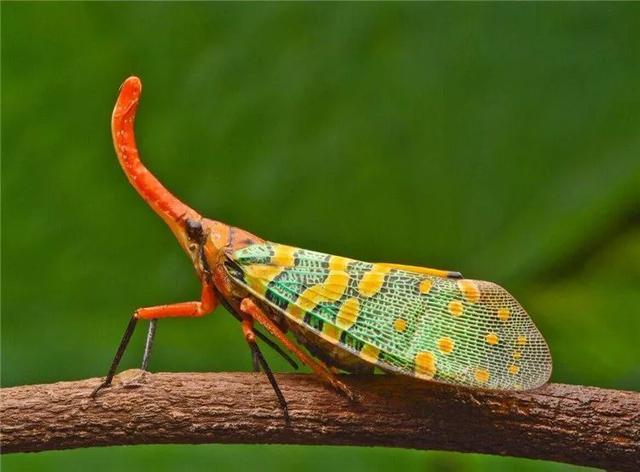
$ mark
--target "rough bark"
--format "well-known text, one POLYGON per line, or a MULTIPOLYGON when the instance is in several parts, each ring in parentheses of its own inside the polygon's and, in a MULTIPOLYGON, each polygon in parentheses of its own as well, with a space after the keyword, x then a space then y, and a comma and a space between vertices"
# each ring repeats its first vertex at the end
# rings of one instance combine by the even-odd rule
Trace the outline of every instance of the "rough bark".
POLYGON ((286 425, 271 388, 263 374, 241 373, 161 373, 148 375, 145 385, 138 387, 122 387, 139 371, 126 371, 118 377, 114 387, 105 390, 94 400, 88 395, 101 379, 7 388, 0 390, 1 440, 3 452, 21 452, 109 445, 175 443, 262 443, 383 446, 488 453, 550 460, 617 470, 640 470, 640 393, 551 383, 533 392, 501 393, 463 389, 393 376, 343 376, 344 380, 361 397, 357 403, 351 403, 309 375, 299 374, 278 375, 277 379, 289 403, 292 424, 286 425))

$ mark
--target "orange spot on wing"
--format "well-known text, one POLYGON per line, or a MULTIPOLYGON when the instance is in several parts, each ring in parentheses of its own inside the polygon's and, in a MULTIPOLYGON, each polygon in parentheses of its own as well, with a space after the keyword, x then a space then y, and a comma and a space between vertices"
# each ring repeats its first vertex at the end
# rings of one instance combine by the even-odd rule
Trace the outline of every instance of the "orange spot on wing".
POLYGON ((399 318, 394 321, 393 326, 394 330, 401 333, 407 330, 407 321, 403 319, 399 318))
POLYGON ((488 344, 493 345, 499 344, 498 343, 499 339, 497 335, 495 333, 491 332, 490 332, 485 336, 485 340, 488 344))
POLYGON ((419 284, 419 292, 423 294, 427 294, 431 289, 433 285, 433 284, 432 280, 428 279, 423 279, 419 284))
POLYGON ((475 380, 480 383, 486 383, 489 381, 490 375, 489 371, 487 369, 479 368, 481 369, 476 369, 474 376, 475 380))
POLYGON ((518 366, 514 365, 511 365, 508 369, 509 374, 514 375, 518 374, 519 370, 520 370, 518 366))
POLYGON ((503 321, 507 321, 509 319, 510 315, 510 310, 507 308, 500 308, 499 310, 498 308, 497 314, 498 318, 503 321))
POLYGON ((454 300, 448 303, 448 310, 451 315, 456 316, 456 317, 461 315, 463 311, 463 307, 462 302, 461 302, 457 300, 454 300))
POLYGON ((440 352, 444 354, 449 354, 453 351, 455 343, 450 337, 441 337, 437 342, 437 346, 440 352))
POLYGON ((475 303, 479 301, 481 294, 480 290, 478 286, 474 281, 466 279, 462 279, 457 281, 458 287, 467 301, 471 303, 475 303))
POLYGON ((428 380, 433 378, 436 372, 436 359, 433 353, 428 351, 421 351, 416 354, 415 359, 415 375, 420 378, 426 379, 428 380))

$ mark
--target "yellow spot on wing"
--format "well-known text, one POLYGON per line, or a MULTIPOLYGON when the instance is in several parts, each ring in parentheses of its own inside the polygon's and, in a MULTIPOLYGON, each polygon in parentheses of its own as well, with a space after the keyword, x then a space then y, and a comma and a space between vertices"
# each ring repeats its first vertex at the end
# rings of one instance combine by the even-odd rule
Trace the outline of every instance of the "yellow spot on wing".
POLYGON ((285 269, 282 267, 277 267, 269 265, 259 264, 254 264, 246 267, 245 271, 251 278, 260 279, 264 281, 270 282, 285 269))
POLYGON ((383 285, 386 274, 390 271, 390 267, 385 267, 381 264, 374 264, 371 270, 364 274, 358 286, 359 292, 366 297, 370 297, 379 292, 383 285))
POLYGON ((498 343, 499 339, 497 335, 495 333, 491 332, 490 332, 485 336, 485 340, 488 344, 493 345, 499 344, 498 343))
POLYGON ((277 267, 269 265, 259 264, 254 264, 246 267, 246 272, 249 286, 258 293, 264 295, 267 285, 281 273, 285 269, 282 267, 277 267))
POLYGON ((274 254, 271 259, 271 264, 275 266, 286 267, 293 267, 295 263, 294 253, 298 249, 293 247, 281 245, 276 245, 274 248, 274 254))
POLYGON ((420 378, 429 380, 433 378, 436 372, 436 359, 433 353, 428 351, 421 351, 416 354, 415 359, 415 375, 420 378))
POLYGON ((474 281, 466 279, 462 279, 457 281, 458 287, 467 301, 471 303, 475 303, 479 301, 481 293, 477 285, 474 281))
POLYGON ((463 306, 461 302, 457 300, 454 300, 448 303, 448 310, 451 315, 456 316, 456 317, 461 315, 463 311, 463 306))
POLYGON ((350 259, 344 257, 338 256, 331 256, 329 260, 329 266, 330 270, 335 271, 346 271, 348 263, 350 262, 350 259))
POLYGON ((401 318, 399 318, 394 321, 393 326, 394 330, 401 333, 407 330, 407 321, 401 318))
POLYGON ((317 284, 306 289, 303 293, 299 295, 295 303, 296 308, 291 307, 286 312, 296 319, 302 318, 303 314, 312 310, 320 303, 327 302, 334 302, 339 300, 346 290, 349 279, 349 275, 343 271, 331 271, 323 283, 317 284))
POLYGON ((335 326, 329 323, 324 323, 323 328, 323 337, 334 344, 337 343, 340 338, 342 331, 335 326))
POLYGON ((297 319, 303 319, 304 315, 304 311, 298 306, 290 304, 289 304, 286 310, 286 311, 292 318, 297 319))
POLYGON ((444 354, 449 354, 453 351, 455 343, 450 337, 441 337, 437 342, 437 346, 440 352, 444 354))
POLYGON ((420 293, 425 294, 427 294, 431 289, 433 285, 433 282, 429 279, 425 279, 421 281, 419 285, 419 289, 420 293))
POLYGON ((511 365, 508 369, 509 374, 514 375, 518 374, 519 370, 519 367, 515 365, 511 365))
POLYGON ((336 324, 339 328, 346 329, 350 328, 356 321, 358 317, 359 313, 359 301, 355 298, 350 298, 343 303, 337 315, 336 324))
POLYGON ((527 342, 527 339, 525 335, 521 335, 517 337, 516 344, 520 346, 524 346, 527 342))
POLYGON ((359 356, 366 361, 373 363, 377 363, 380 352, 381 351, 377 348, 366 343, 361 350, 359 356))
POLYGON ((514 351, 512 355, 513 358, 515 359, 519 359, 523 356, 522 355, 520 351, 514 351))
POLYGON ((349 279, 349 275, 343 271, 331 271, 326 280, 322 283, 315 286, 318 292, 320 297, 324 298, 328 301, 336 301, 341 298, 345 290, 346 290, 349 279))
POLYGON ((310 303, 312 307, 322 302, 338 301, 342 296, 348 284, 349 276, 346 272, 340 271, 331 271, 325 281, 308 288, 300 295, 300 299, 305 299, 310 303))
POLYGON ((498 308, 497 314, 498 318, 503 321, 507 321, 509 319, 510 315, 510 310, 507 308, 500 308, 499 310, 498 308))
POLYGON ((303 313, 311 311, 320 301, 315 297, 313 292, 309 292, 309 288, 297 299, 297 305, 303 313))
POLYGON ((490 377, 490 373, 487 369, 479 368, 481 369, 476 369, 474 376, 477 382, 482 383, 487 383, 490 377))

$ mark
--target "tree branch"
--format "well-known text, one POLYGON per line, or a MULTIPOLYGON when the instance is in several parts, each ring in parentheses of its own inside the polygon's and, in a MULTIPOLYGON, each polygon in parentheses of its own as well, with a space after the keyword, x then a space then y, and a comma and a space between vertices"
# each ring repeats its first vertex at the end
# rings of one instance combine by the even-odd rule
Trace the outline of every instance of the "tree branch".
POLYGON ((550 460, 617 470, 640 470, 640 393, 556 384, 550 384, 532 392, 500 393, 458 388, 395 376, 342 376, 360 397, 359 403, 351 403, 309 375, 285 374, 276 376, 289 404, 292 422, 286 426, 271 387, 262 373, 161 373, 148 375, 146 384, 137 388, 122 388, 139 370, 122 372, 114 387, 104 391, 94 400, 88 396, 100 379, 0 389, 1 439, 3 452, 36 451, 94 446, 163 443, 263 443, 383 446, 488 453, 550 460))

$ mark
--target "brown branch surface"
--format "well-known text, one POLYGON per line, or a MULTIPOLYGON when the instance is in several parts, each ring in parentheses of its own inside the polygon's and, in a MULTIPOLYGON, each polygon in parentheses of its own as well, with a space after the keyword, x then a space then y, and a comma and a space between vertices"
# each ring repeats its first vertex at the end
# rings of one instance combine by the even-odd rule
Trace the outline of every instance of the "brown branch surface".
POLYGON ((277 379, 288 401, 292 420, 289 426, 285 424, 271 387, 262 373, 161 373, 148 375, 146 384, 138 387, 123 387, 138 371, 125 371, 118 377, 114 387, 104 390, 95 400, 88 397, 100 379, 6 388, 0 390, 0 436, 3 452, 21 452, 112 445, 174 443, 263 443, 382 446, 486 453, 544 459, 606 468, 612 470, 640 470, 640 393, 551 383, 535 391, 509 394, 463 389, 394 376, 343 376, 360 398, 357 403, 351 403, 307 374, 278 374, 277 379))

